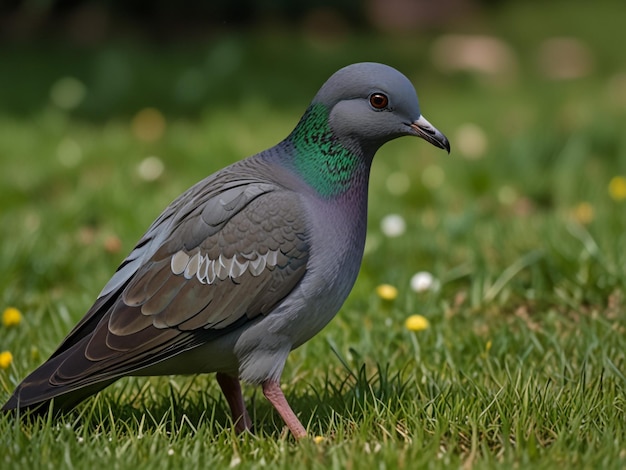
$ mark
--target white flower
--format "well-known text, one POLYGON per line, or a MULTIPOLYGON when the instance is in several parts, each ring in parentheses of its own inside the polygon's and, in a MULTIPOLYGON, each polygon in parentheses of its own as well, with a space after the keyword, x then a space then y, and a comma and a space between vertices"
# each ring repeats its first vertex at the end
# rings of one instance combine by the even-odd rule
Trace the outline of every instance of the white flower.
POLYGON ((149 156, 140 162, 137 168, 137 172, 140 178, 146 181, 154 181, 160 177, 164 170, 164 164, 158 157, 154 156, 149 156))
POLYGON ((437 290, 440 286, 440 282, 429 272, 422 271, 413 275, 410 281, 410 285, 412 290, 416 292, 422 292, 430 290, 437 290))
POLYGON ((386 236, 391 237, 397 237, 403 234, 406 230, 406 223, 402 216, 395 214, 389 214, 381 219, 381 230, 386 236))

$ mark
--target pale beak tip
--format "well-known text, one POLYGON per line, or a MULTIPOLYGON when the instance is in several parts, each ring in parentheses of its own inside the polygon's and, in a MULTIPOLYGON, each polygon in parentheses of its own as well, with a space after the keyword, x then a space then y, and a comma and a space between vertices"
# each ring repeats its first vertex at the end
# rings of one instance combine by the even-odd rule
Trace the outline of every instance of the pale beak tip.
POLYGON ((437 129, 422 116, 410 125, 416 135, 422 138, 437 147, 446 150, 449 155, 451 148, 449 141, 446 136, 437 129))

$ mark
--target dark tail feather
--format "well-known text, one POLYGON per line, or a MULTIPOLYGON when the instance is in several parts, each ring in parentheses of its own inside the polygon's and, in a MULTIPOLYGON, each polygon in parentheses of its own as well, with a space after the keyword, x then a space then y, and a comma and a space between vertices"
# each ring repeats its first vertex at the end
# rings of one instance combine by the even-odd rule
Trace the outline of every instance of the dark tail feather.
POLYGON ((56 385, 51 380, 61 365, 73 351, 71 349, 57 356, 52 357, 29 375, 19 384, 12 395, 2 408, 3 411, 18 410, 37 410, 43 414, 50 409, 50 402, 53 401, 53 411, 67 411, 85 399, 114 382, 118 377, 105 379, 100 381, 93 381, 85 383, 68 382, 56 385))
POLYGON ((19 387, 2 407, 2 411, 7 412, 16 412, 17 410, 26 411, 32 414, 47 414, 51 409, 54 414, 65 412, 70 410, 82 401, 95 394, 112 383, 114 380, 96 383, 69 392, 63 393, 52 398, 35 401, 26 402, 21 399, 21 392, 26 388, 19 387))

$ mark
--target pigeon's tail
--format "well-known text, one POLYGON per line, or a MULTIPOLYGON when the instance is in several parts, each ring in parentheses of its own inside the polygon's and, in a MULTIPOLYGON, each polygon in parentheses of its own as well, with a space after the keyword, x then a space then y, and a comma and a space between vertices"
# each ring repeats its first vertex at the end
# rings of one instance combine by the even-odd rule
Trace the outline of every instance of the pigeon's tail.
POLYGON ((7 402, 2 406, 2 411, 7 412, 15 412, 18 410, 27 411, 31 414, 45 414, 51 410, 55 414, 61 412, 68 411, 82 401, 109 385, 112 381, 93 384, 69 391, 51 390, 49 386, 44 389, 45 385, 40 384, 22 383, 14 392, 7 402), (51 398, 41 398, 44 396, 53 395, 51 398))
MULTIPOLYGON (((19 384, 9 399, 2 408, 3 411, 19 410, 31 410, 43 413, 49 411, 51 400, 55 412, 69 410, 80 402, 109 385, 118 378, 104 377, 99 380, 84 380, 84 377, 76 377, 76 381, 68 377, 64 380, 59 380, 59 368, 67 360, 69 355, 76 357, 81 355, 71 355, 75 347, 71 349, 60 354, 52 357, 29 375, 19 384)), ((74 346, 80 348, 80 343, 74 346)))
POLYGON ((111 307, 117 300, 119 291, 112 291, 106 296, 99 298, 87 314, 69 334, 50 358, 25 378, 16 388, 12 395, 2 408, 2 411, 27 410, 43 414, 51 408, 56 412, 69 410, 83 400, 96 393, 124 375, 123 373, 111 373, 106 370, 102 363, 87 354, 87 349, 98 333, 105 335, 108 331, 107 327, 98 329, 99 324, 107 325, 111 307))

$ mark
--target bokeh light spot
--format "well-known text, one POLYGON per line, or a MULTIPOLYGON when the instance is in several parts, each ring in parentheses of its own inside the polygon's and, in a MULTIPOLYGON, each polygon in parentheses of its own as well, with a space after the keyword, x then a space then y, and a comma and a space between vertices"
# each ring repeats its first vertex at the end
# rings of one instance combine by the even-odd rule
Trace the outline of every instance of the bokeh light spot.
POLYGON ((86 93, 86 86, 80 81, 73 77, 63 77, 55 82, 50 89, 50 98, 53 104, 62 109, 69 110, 76 108, 84 100, 86 93))
POLYGON ((162 161, 158 157, 154 156, 149 156, 140 162, 137 168, 137 173, 142 180, 149 181, 153 181, 159 178, 162 174, 164 170, 164 165, 162 161))
POLYGON ((166 126, 166 122, 165 118, 161 112, 154 108, 144 108, 135 115, 132 120, 131 127, 133 135, 138 139, 145 142, 153 142, 161 138, 165 131, 166 126))

